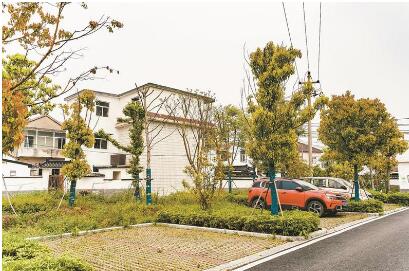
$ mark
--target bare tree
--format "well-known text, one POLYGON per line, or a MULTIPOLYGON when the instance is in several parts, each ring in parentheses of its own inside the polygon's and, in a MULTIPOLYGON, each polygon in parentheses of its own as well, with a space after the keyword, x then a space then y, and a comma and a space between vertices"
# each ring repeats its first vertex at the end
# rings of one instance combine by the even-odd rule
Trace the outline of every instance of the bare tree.
MULTIPOLYGON (((178 94, 167 106, 168 113, 176 126, 177 131, 181 137, 183 142, 188 165, 185 170, 187 174, 191 177, 194 185, 191 189, 197 197, 202 209, 208 209, 217 187, 217 180, 215 172, 215 164, 210 161, 210 154, 212 150, 212 141, 216 133, 215 125, 212 123, 214 110, 213 105, 214 99, 207 94, 203 95, 204 93, 193 92, 190 94, 178 94)), ((189 184, 185 182, 184 185, 190 188, 189 184)))
POLYGON ((177 106, 175 103, 173 107, 169 107, 169 101, 176 95, 163 89, 159 89, 146 85, 147 86, 136 87, 136 89, 138 100, 144 109, 145 115, 143 127, 144 127, 144 136, 145 140, 144 147, 146 150, 146 202, 148 205, 152 203, 151 195, 152 189, 152 176, 151 163, 153 147, 173 134, 176 130, 164 132, 166 125, 170 120, 177 106), (165 114, 169 111, 169 114, 165 114))

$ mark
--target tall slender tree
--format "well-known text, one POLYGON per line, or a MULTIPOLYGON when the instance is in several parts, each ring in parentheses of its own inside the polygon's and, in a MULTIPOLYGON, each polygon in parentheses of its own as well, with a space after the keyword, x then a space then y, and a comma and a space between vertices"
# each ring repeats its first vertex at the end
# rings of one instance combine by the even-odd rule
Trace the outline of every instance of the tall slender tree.
POLYGON ((69 106, 63 106, 64 116, 67 116, 62 124, 62 129, 67 131, 67 136, 68 142, 64 145, 63 152, 64 156, 69 159, 69 163, 64 165, 61 170, 62 174, 65 175, 70 182, 69 205, 71 208, 74 204, 76 195, 76 187, 77 181, 91 172, 90 166, 87 162, 85 154, 82 148, 84 146, 90 148, 94 145, 95 139, 93 132, 89 125, 95 106, 95 93, 91 90, 85 90, 78 94, 76 101, 69 106), (81 114, 85 114, 85 117, 82 117, 81 114))
POLYGON ((296 49, 283 46, 277 45, 272 42, 268 42, 264 48, 259 48, 251 54, 249 64, 256 83, 256 88, 254 94, 248 98, 248 110, 250 114, 250 137, 247 146, 253 159, 261 162, 268 169, 272 201, 271 210, 272 214, 278 214, 278 200, 276 188, 274 183, 276 172, 283 164, 286 159, 291 159, 291 154, 297 151, 298 129, 310 119, 311 119, 326 99, 320 98, 315 101, 314 105, 309 107, 304 105, 307 98, 307 93, 300 91, 295 92, 288 101, 285 98, 285 85, 290 76, 295 73, 295 59, 301 57, 301 52, 296 49))
POLYGON ((103 131, 104 130, 99 130, 96 134, 97 137, 106 139, 112 143, 116 147, 130 154, 131 154, 130 166, 127 172, 131 175, 134 181, 133 184, 135 188, 135 192, 134 194, 136 199, 140 201, 140 173, 142 170, 140 163, 140 157, 143 151, 144 143, 142 135, 143 131, 143 126, 145 122, 145 112, 139 101, 132 101, 127 104, 123 110, 124 117, 116 119, 118 123, 124 123, 130 126, 129 130, 130 144, 128 145, 124 145, 120 143, 110 135, 103 131))

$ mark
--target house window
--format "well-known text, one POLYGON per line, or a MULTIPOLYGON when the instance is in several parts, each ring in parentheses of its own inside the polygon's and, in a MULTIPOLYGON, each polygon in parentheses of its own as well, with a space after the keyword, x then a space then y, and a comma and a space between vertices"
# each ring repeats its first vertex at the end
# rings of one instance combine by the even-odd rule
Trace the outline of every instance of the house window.
POLYGON ((67 139, 58 137, 56 138, 55 139, 55 147, 59 149, 63 149, 64 146, 66 142, 66 140, 67 139))
POLYGON ((246 157, 245 150, 241 149, 240 152, 240 162, 245 162, 246 161, 246 157))
POLYGON ((24 147, 32 148, 34 145, 35 136, 36 132, 33 130, 27 130, 25 134, 24 147))
POLYGON ((16 170, 10 170, 10 176, 16 176, 16 170))
POLYGON ((52 171, 51 175, 60 175, 60 169, 54 169, 56 168, 52 169, 52 171))
POLYGON ((97 149, 107 149, 107 141, 105 139, 99 138, 95 138, 94 148, 97 149))
POLYGON ((49 132, 39 131, 37 141, 38 147, 52 148, 53 146, 53 132, 49 132))
POLYGON ((111 179, 116 180, 120 180, 121 178, 121 172, 119 171, 113 171, 113 178, 111 179))
POLYGON ((108 117, 109 105, 109 103, 100 101, 96 101, 96 114, 97 116, 108 117))

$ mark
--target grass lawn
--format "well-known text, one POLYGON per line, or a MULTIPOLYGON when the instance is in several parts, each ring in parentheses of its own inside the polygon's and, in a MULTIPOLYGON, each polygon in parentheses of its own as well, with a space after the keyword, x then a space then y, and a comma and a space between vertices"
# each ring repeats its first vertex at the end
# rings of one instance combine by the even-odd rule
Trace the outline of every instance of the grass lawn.
POLYGON ((172 228, 164 226, 149 226, 151 227, 133 228, 86 235, 77 237, 61 238, 44 241, 52 250, 57 257, 66 254, 77 257, 89 263, 97 270, 202 270, 259 252, 284 243, 284 241, 271 238, 259 238, 217 233, 172 228))
POLYGON ((368 216, 369 215, 360 213, 352 214, 347 214, 340 212, 342 213, 338 213, 336 216, 324 217, 320 218, 320 228, 323 228, 330 229, 346 223, 361 219, 368 217, 368 216))
MULTIPOLYGON (((116 226, 125 226, 135 224, 155 221, 160 211, 178 211, 182 212, 187 211, 191 212, 200 211, 200 208, 192 194, 186 192, 173 194, 165 197, 154 198, 154 204, 150 206, 146 206, 144 202, 136 202, 131 190, 107 196, 94 194, 84 195, 77 195, 74 209, 67 206, 67 199, 63 200, 60 210, 56 210, 62 194, 56 195, 51 193, 41 192, 22 194, 11 197, 18 216, 12 214, 11 209, 6 199, 3 196, 3 233, 17 235, 23 237, 39 236, 43 235, 56 234, 116 226)), ((234 201, 225 192, 221 192, 216 197, 213 203, 210 212, 224 213, 233 213, 239 215, 252 215, 252 209, 234 201)))

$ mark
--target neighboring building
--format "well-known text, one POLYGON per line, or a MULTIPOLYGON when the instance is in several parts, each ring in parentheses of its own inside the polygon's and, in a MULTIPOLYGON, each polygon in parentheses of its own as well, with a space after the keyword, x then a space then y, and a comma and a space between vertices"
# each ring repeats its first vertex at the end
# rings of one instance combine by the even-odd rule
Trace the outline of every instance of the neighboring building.
POLYGON ((24 130, 24 141, 19 148, 15 150, 12 156, 15 157, 19 161, 32 164, 37 165, 51 159, 64 159, 62 152, 63 147, 66 141, 65 131, 61 130, 61 123, 49 116, 44 116, 42 115, 30 120, 24 130))
POLYGON ((12 192, 16 192, 37 191, 46 190, 48 181, 42 176, 32 176, 33 165, 23 162, 17 160, 12 157, 3 156, 2 161, 2 179, 3 177, 2 186, 2 190, 4 194, 7 191, 12 192))
MULTIPOLYGON (((182 138, 176 130, 176 125, 163 106, 159 111, 149 112, 149 117, 153 125, 160 125, 160 138, 165 138, 153 146, 151 159, 152 179, 152 192, 160 194, 166 194, 183 189, 182 181, 191 179, 184 171, 188 163, 182 138)), ((117 122, 117 118, 123 117, 122 111, 126 104, 134 99, 138 99, 137 91, 144 90, 148 90, 151 94, 148 98, 148 102, 152 102, 153 106, 161 102, 160 98, 154 99, 158 97, 167 97, 175 95, 188 95, 193 96, 198 99, 205 99, 214 102, 211 98, 181 90, 151 83, 148 83, 134 89, 118 94, 95 91, 96 99, 96 108, 91 121, 91 126, 95 132, 102 129, 116 139, 122 144, 128 145, 130 143, 129 132, 129 125, 117 122)), ((105 140, 97 137, 93 148, 84 148, 88 162, 91 166, 94 173, 102 174, 106 177, 102 180, 106 183, 113 181, 120 183, 130 184, 131 177, 128 173, 130 155, 118 149, 110 143, 105 140)), ((141 178, 145 178, 146 154, 146 147, 141 156, 140 164, 145 169, 141 174, 141 178)), ((64 98, 69 105, 76 101, 77 93, 64 98)))
MULTIPOLYGON (((301 142, 299 142, 298 145, 298 150, 301 158, 308 164, 309 160, 309 154, 308 145, 301 142)), ((321 165, 320 159, 323 153, 323 151, 322 150, 318 148, 313 146, 312 149, 312 162, 313 166, 317 165, 321 165)))
POLYGON ((393 184, 399 185, 400 189, 400 191, 404 191, 409 192, 409 150, 408 150, 400 156, 399 154, 397 158, 398 162, 398 179, 390 182, 393 184))
MULTIPOLYGON (((233 164, 235 166, 242 166, 246 165, 248 166, 252 166, 252 162, 251 158, 247 155, 244 149, 239 149, 233 164)), ((308 163, 308 145, 301 142, 298 142, 298 151, 301 158, 307 163, 308 163)), ((312 151, 312 155, 313 165, 320 165, 320 159, 323 153, 323 151, 322 150, 318 148, 313 146, 312 151)))

